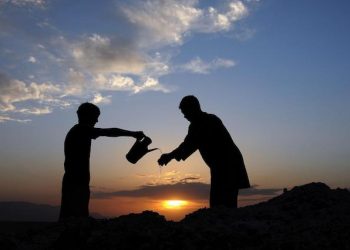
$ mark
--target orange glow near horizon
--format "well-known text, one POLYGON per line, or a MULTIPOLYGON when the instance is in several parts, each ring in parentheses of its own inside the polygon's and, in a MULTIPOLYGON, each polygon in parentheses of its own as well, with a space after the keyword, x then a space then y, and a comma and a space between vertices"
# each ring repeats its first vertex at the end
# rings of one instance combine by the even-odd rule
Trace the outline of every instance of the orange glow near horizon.
POLYGON ((92 199, 90 206, 90 214, 96 213, 104 217, 109 218, 113 218, 118 217, 122 215, 127 215, 131 213, 141 213, 144 211, 153 211, 158 213, 163 216, 168 220, 179 221, 183 219, 186 215, 206 206, 207 208, 207 201, 189 200, 182 199, 179 197, 175 197, 159 199, 138 198, 128 197, 115 197, 111 199, 92 199))
POLYGON ((190 202, 183 200, 166 200, 162 202, 163 206, 164 207, 168 209, 180 209, 185 208, 188 204, 190 202))

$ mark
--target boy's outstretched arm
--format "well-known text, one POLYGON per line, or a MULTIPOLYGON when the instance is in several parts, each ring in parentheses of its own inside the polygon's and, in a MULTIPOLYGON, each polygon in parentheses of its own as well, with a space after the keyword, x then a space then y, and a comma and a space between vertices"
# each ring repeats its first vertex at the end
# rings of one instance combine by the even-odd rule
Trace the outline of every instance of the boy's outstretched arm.
POLYGON ((116 137, 125 136, 129 137, 133 137, 139 140, 145 137, 145 133, 144 135, 143 131, 133 131, 125 130, 117 128, 100 128, 99 131, 99 136, 116 137))

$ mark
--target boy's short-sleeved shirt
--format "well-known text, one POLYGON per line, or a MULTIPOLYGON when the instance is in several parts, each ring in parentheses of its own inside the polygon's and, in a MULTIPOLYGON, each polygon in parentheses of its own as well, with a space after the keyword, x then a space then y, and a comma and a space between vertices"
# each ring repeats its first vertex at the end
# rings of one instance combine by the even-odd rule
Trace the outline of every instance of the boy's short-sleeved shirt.
POLYGON ((90 179, 89 162, 90 158, 91 146, 91 139, 95 139, 100 136, 102 129, 98 128, 91 127, 81 124, 77 124, 72 127, 66 136, 64 145, 65 159, 65 164, 64 162, 65 169, 65 173, 73 177, 77 177, 83 180, 90 179))

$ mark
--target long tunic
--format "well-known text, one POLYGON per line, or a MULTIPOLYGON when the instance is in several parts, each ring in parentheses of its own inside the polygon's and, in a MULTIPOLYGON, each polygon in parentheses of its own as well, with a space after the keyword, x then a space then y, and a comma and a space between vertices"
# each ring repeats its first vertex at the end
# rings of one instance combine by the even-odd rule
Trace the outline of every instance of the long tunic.
POLYGON ((202 112, 200 116, 189 124, 188 133, 183 142, 172 152, 177 160, 185 160, 198 149, 203 159, 210 169, 211 173, 211 202, 215 202, 216 199, 221 200, 230 199, 231 194, 237 194, 237 189, 248 188, 251 186, 250 185, 243 158, 240 151, 233 141, 229 133, 220 119, 215 115, 202 112))

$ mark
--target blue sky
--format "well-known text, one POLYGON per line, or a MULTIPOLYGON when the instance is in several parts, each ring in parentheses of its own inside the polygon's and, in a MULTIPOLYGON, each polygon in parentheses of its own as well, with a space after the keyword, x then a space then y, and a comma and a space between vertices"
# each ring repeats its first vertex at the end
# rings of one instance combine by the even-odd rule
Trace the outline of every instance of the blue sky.
MULTIPOLYGON (((188 124, 179 111, 178 104, 183 96, 193 94, 199 98, 204 110, 218 115, 227 127, 243 154, 251 182, 261 188, 276 188, 289 187, 313 181, 322 181, 332 186, 349 187, 350 117, 350 74, 348 68, 350 36, 350 4, 348 0, 327 1, 323 0, 313 1, 243 0, 207 1, 186 0, 172 1, 64 1, 42 0, 0 0, 0 156, 0 200, 22 200, 58 204, 60 196, 60 183, 63 172, 63 143, 66 132, 77 122, 75 112, 79 104, 86 101, 96 102, 102 112, 98 126, 142 130, 153 139, 153 145, 167 152, 177 146, 185 136, 188 124)), ((97 191, 117 192, 121 190, 131 190, 149 184, 160 185, 176 184, 189 177, 201 183, 209 183, 209 171, 197 153, 185 162, 173 162, 159 173, 156 161, 160 154, 155 152, 150 154, 136 166, 130 165, 124 158, 133 141, 129 138, 108 139, 102 138, 94 142, 92 158, 92 184, 97 191)))

